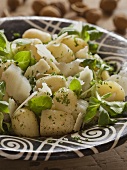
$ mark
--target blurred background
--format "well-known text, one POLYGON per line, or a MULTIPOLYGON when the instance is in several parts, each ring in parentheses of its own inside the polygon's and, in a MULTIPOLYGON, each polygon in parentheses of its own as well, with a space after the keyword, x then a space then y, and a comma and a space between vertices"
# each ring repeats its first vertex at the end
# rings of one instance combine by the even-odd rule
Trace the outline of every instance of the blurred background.
POLYGON ((0 0, 0 17, 21 16, 48 16, 61 18, 65 18, 75 20, 79 20, 85 22, 91 23, 97 25, 110 31, 116 32, 116 33, 121 35, 127 38, 127 0, 0 0))

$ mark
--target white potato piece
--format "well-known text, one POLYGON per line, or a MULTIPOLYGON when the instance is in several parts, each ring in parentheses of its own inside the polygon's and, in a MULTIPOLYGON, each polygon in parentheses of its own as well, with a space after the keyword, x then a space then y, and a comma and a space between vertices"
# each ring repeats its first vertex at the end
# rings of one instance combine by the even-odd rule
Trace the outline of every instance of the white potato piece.
POLYGON ((53 93, 57 91, 62 87, 66 87, 66 80, 63 76, 57 75, 51 75, 53 76, 50 75, 45 77, 44 77, 37 80, 36 83, 36 89, 41 88, 42 88, 42 83, 44 83, 45 82, 52 91, 53 93))
POLYGON ((79 113, 83 113, 84 114, 85 113, 88 106, 88 102, 84 100, 80 99, 78 101, 77 99, 77 104, 76 108, 73 112, 72 114, 74 118, 74 120, 76 120, 79 114, 79 113))
POLYGON ((40 135, 43 136, 51 136, 62 135, 70 133, 73 129, 74 125, 74 120, 72 115, 63 111, 53 110, 44 110, 46 111, 42 111, 40 125, 40 135))
POLYGON ((48 49, 56 59, 58 62, 62 62, 69 63, 75 59, 75 57, 72 50, 66 45, 62 43, 58 43, 60 44, 53 44, 47 47, 48 49))
POLYGON ((90 83, 93 78, 93 73, 91 69, 90 70, 88 66, 86 66, 83 71, 80 72, 80 74, 79 78, 84 81, 84 85, 82 85, 82 90, 85 91, 90 87, 90 83))
POLYGON ((43 59, 40 59, 36 64, 28 67, 24 75, 24 76, 28 78, 29 77, 34 76, 34 77, 38 74, 42 74, 46 73, 46 70, 47 72, 50 68, 50 67, 47 62, 43 59))
POLYGON ((40 136, 39 135, 39 127, 37 119, 34 113, 26 108, 22 108, 22 109, 17 110, 13 116, 11 118, 12 124, 12 128, 15 134, 19 136, 34 137, 40 136))
POLYGON ((2 76, 2 80, 4 80, 6 84, 6 90, 9 96, 13 97, 18 103, 22 103, 30 94, 31 88, 29 81, 22 75, 22 72, 20 68, 12 64, 12 65, 9 66, 5 72, 3 72, 2 76))
POLYGON ((56 92, 54 97, 53 100, 55 107, 56 110, 59 110, 64 111, 68 113, 72 113, 75 109, 77 104, 77 97, 73 91, 69 89, 66 88, 66 87, 62 87, 64 88, 61 88, 56 92))
POLYGON ((79 38, 74 35, 70 35, 72 36, 68 36, 63 39, 62 43, 66 44, 71 50, 75 53, 81 49, 82 49, 86 46, 88 46, 88 45, 83 39, 79 38))
POLYGON ((102 96, 108 93, 112 93, 110 94, 112 95, 104 100, 111 101, 123 101, 125 98, 125 93, 123 88, 119 84, 114 81, 103 81, 102 83, 97 85, 99 94, 101 95, 99 96, 102 96))
POLYGON ((127 77, 124 77, 118 74, 119 75, 112 75, 112 76, 108 78, 108 80, 117 82, 121 87, 122 85, 122 89, 123 88, 125 92, 125 96, 127 96, 127 77))
POLYGON ((51 35, 49 33, 33 28, 27 30, 23 33, 22 37, 25 38, 36 38, 40 39, 43 43, 47 43, 47 42, 51 41, 51 35))

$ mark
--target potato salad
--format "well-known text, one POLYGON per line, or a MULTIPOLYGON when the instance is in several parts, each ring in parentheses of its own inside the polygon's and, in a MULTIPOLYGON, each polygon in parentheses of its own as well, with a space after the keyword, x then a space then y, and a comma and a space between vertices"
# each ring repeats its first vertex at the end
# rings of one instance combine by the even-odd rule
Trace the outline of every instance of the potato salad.
POLYGON ((81 130, 88 126, 96 124, 100 126, 105 126, 113 124, 117 121, 117 118, 123 116, 127 109, 127 104, 125 101, 125 97, 127 94, 126 80, 127 82, 127 63, 124 64, 121 70, 116 74, 113 66, 110 65, 102 60, 100 56, 96 53, 98 46, 94 41, 102 36, 102 33, 92 26, 79 24, 77 25, 71 25, 62 29, 59 33, 52 35, 46 32, 33 28, 26 30, 20 38, 17 38, 13 41, 8 41, 2 29, 0 32, 0 134, 8 134, 27 137, 54 136, 63 135, 81 130))

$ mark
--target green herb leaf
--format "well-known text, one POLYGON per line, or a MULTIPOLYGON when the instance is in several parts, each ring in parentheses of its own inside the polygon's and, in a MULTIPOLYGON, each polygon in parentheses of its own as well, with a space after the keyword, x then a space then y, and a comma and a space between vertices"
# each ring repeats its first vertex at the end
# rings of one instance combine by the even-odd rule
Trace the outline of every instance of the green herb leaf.
POLYGON ((20 38, 15 40, 14 39, 13 43, 18 45, 21 46, 30 44, 32 42, 31 39, 24 38, 20 38))
POLYGON ((17 32, 18 33, 13 33, 13 35, 16 39, 17 38, 21 37, 21 34, 17 32))
POLYGON ((24 71, 26 70, 30 63, 31 59, 31 52, 29 51, 22 51, 18 52, 14 57, 14 60, 17 62, 19 67, 24 71))
POLYGON ((10 44, 7 40, 3 32, 1 30, 0 32, 0 54, 1 56, 5 56, 6 54, 6 57, 9 53, 10 48, 10 44))
POLYGON ((98 125, 103 126, 105 126, 113 124, 117 122, 117 120, 113 119, 111 119, 107 111, 106 111, 102 108, 101 110, 101 106, 99 111, 100 113, 98 121, 98 125))
POLYGON ((0 101, 0 112, 7 113, 9 113, 9 107, 8 109, 9 104, 5 101, 0 101))
POLYGON ((81 66, 82 66, 84 67, 89 66, 90 69, 95 70, 101 67, 101 64, 98 60, 94 59, 85 59, 82 63, 81 61, 81 66))
POLYGON ((50 109, 52 105, 52 101, 51 97, 44 95, 46 96, 39 96, 35 97, 28 101, 28 105, 31 111, 32 110, 36 115, 40 116, 42 111, 43 110, 50 109))
POLYGON ((89 30, 87 31, 90 37, 90 41, 96 40, 100 38, 101 37, 103 33, 95 29, 93 30, 89 30))
POLYGON ((127 102, 120 102, 114 101, 116 102, 110 102, 103 100, 102 101, 102 105, 104 109, 105 107, 105 111, 106 109, 111 117, 116 117, 117 115, 122 114, 122 113, 124 110, 126 103, 127 102))
POLYGON ((0 84, 0 101, 4 99, 3 98, 5 94, 6 85, 4 81, 1 81, 0 84))
POLYGON ((89 122, 95 117, 100 106, 100 104, 101 102, 97 99, 95 97, 91 97, 89 103, 89 105, 86 111, 86 113, 84 117, 84 123, 88 123, 89 122))
POLYGON ((73 79, 70 84, 69 87, 71 90, 75 92, 77 96, 79 96, 81 92, 82 88, 82 87, 79 80, 75 79, 73 79))
POLYGON ((61 30, 58 35, 59 36, 67 32, 69 36, 70 35, 79 35, 79 33, 75 28, 71 27, 65 27, 62 29, 61 30))
POLYGON ((0 113, 0 133, 2 134, 6 134, 10 131, 11 123, 5 122, 4 119, 4 115, 1 111, 0 113))
POLYGON ((112 95, 111 93, 108 93, 102 96, 101 95, 101 99, 106 99, 112 95))
POLYGON ((31 57, 29 66, 30 65, 31 66, 35 64, 36 64, 36 60, 32 55, 31 57))
POLYGON ((89 52, 93 53, 91 54, 96 54, 97 52, 98 47, 99 45, 98 44, 93 42, 90 42, 88 43, 89 47, 89 52))
POLYGON ((3 125, 4 116, 2 112, 0 112, 0 133, 1 131, 4 132, 3 125))
POLYGON ((3 33, 0 32, 0 50, 5 49, 6 45, 6 39, 3 33))

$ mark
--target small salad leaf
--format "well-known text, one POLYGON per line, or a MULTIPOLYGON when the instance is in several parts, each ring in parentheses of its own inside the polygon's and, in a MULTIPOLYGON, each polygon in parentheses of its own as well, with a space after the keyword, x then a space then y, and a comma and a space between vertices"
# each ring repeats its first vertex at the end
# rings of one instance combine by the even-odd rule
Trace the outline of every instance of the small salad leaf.
POLYGON ((40 116, 42 111, 43 110, 50 109, 52 105, 52 101, 51 97, 44 95, 46 96, 40 96, 34 97, 30 100, 28 102, 28 106, 30 109, 31 110, 38 116, 40 116))
POLYGON ((111 119, 108 113, 108 112, 103 109, 101 110, 103 111, 99 110, 100 112, 100 113, 98 121, 98 125, 103 126, 105 126, 113 124, 117 122, 117 120, 113 119, 111 119))
MULTIPOLYGON (((126 104, 127 106, 127 102, 121 102, 117 101, 109 102, 103 99, 107 96, 104 97, 102 97, 104 96, 100 97, 97 91, 96 93, 93 94, 96 94, 95 97, 90 97, 89 105, 86 111, 86 113, 84 117, 84 123, 89 123, 94 117, 98 115, 99 119, 98 120, 98 124, 102 126, 104 126, 112 124, 116 122, 116 120, 111 118, 114 118, 121 117, 121 114, 122 116, 124 112, 127 112, 127 109, 126 104), (124 109, 126 108, 126 110, 124 109)), ((108 96, 109 94, 106 95, 108 96)))
POLYGON ((87 123, 91 121, 96 115, 99 107, 100 107, 100 103, 101 103, 97 98, 93 97, 91 97, 89 103, 89 105, 86 111, 86 113, 84 117, 84 123, 87 123))
POLYGON ((6 39, 3 33, 0 32, 0 50, 5 49, 6 45, 6 39))
POLYGON ((73 79, 70 84, 69 86, 70 90, 74 91, 78 97, 80 95, 82 88, 82 87, 79 80, 75 79, 73 79))
POLYGON ((4 115, 1 111, 0 113, 0 133, 2 134, 6 134, 10 131, 11 123, 5 122, 4 119, 4 115))
POLYGON ((0 132, 4 132, 3 125, 4 116, 2 112, 0 112, 0 132))
POLYGON ((9 54, 10 44, 7 40, 3 32, 1 30, 0 33, 0 54, 1 56, 5 56, 6 55, 7 56, 9 54))
POLYGON ((23 38, 19 38, 15 40, 14 39, 13 43, 20 46, 27 45, 31 43, 33 41, 31 39, 23 38))
POLYGON ((112 95, 111 93, 106 93, 108 94, 104 94, 102 97, 101 95, 101 99, 106 99, 112 95))
POLYGON ((90 37, 90 41, 96 40, 100 38, 101 37, 103 33, 95 29, 96 30, 91 30, 87 31, 90 37))
POLYGON ((126 103, 127 102, 120 102, 114 101, 116 102, 112 101, 114 102, 110 102, 103 100, 102 100, 101 104, 102 102, 102 107, 105 108, 105 111, 106 109, 111 117, 115 117, 120 114, 122 114, 123 111, 125 107, 126 103))
POLYGON ((95 70, 95 71, 101 67, 101 63, 96 59, 92 58, 94 59, 85 59, 83 60, 85 61, 81 62, 81 66, 85 67, 88 66, 89 66, 90 69, 95 70))
POLYGON ((98 46, 100 46, 96 43, 94 42, 90 42, 88 43, 89 47, 89 52, 93 53, 91 54, 96 54, 97 52, 98 46))
POLYGON ((32 55, 31 57, 29 66, 30 65, 31 66, 35 64, 36 64, 36 60, 32 55))
POLYGON ((5 101, 0 101, 0 112, 7 113, 9 113, 9 107, 8 109, 9 104, 5 101))
POLYGON ((3 98, 5 94, 6 85, 4 81, 1 81, 0 84, 0 101, 4 99, 3 98))
POLYGON ((58 35, 59 36, 67 32, 68 32, 69 35, 79 35, 79 33, 76 29, 71 26, 69 27, 65 27, 62 29, 61 30, 58 35))
POLYGON ((14 38, 18 38, 21 37, 21 34, 17 32, 16 34, 16 32, 14 33, 13 34, 14 38))
POLYGON ((31 52, 29 51, 21 51, 19 52, 14 56, 14 60, 17 62, 19 67, 24 71, 26 70, 29 65, 31 61, 31 52))

